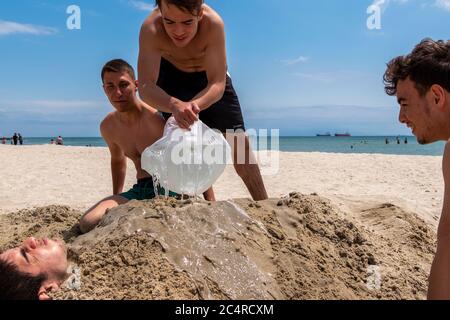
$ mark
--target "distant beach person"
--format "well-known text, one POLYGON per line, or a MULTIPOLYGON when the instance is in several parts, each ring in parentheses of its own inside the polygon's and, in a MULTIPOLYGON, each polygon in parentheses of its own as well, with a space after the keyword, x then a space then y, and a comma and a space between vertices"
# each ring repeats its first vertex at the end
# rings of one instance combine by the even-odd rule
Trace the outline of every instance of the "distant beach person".
MULTIPOLYGON (((100 201, 85 213, 80 222, 80 228, 83 233, 89 232, 100 222, 107 210, 126 203, 131 200, 142 200, 156 198, 152 177, 146 171, 141 168, 141 156, 144 150, 162 137, 165 125, 165 121, 158 111, 141 101, 137 95, 138 82, 135 77, 135 73, 132 67, 124 60, 118 59, 107 62, 102 70, 101 75, 104 91, 115 110, 106 116, 100 126, 101 135, 109 147, 111 158, 111 167, 113 187, 113 195, 100 201), (137 172, 137 182, 131 190, 123 193, 123 189, 126 175, 127 163, 127 158, 133 161, 137 172)), ((177 194, 170 192, 170 196, 178 196, 177 194)), ((160 189, 162 195, 165 191, 160 189)))
POLYGON ((23 145, 23 138, 21 134, 19 132, 18 136, 19 144, 22 145, 23 145))
POLYGON ((5 137, 3 137, 2 140, 2 144, 5 145, 7 141, 5 137))
POLYGON ((405 137, 404 144, 408 144, 408 140, 407 137, 405 137))
POLYGON ((63 138, 61 136, 58 136, 57 140, 56 138, 56 145, 63 145, 63 138))
POLYGON ((55 140, 53 139, 51 139, 50 142, 51 145, 54 145, 55 144, 55 140))
POLYGON ((416 136, 419 144, 428 144, 438 141, 447 141, 443 158, 443 173, 445 185, 443 208, 437 234, 437 249, 429 278, 428 299, 450 300, 450 121, 450 71, 450 41, 435 41, 431 39, 424 39, 410 54, 398 57, 389 62, 384 76, 385 88, 387 95, 396 96, 400 106, 399 121, 412 129, 412 133, 416 136))
POLYGON ((0 254, 0 301, 11 300, 50 300, 49 293, 58 289, 67 277, 67 271, 69 264, 67 258, 67 251, 64 243, 59 240, 53 240, 45 238, 41 239, 30 237, 23 242, 20 246, 6 251, 0 254))
POLYGON ((389 144, 389 139, 387 137, 385 140, 385 144, 389 144))
POLYGON ((13 138, 12 136, 12 140, 15 146, 16 145, 18 144, 18 137, 17 133, 14 133, 13 138))
POLYGON ((396 139, 398 145, 401 144, 400 139, 398 136, 396 139))

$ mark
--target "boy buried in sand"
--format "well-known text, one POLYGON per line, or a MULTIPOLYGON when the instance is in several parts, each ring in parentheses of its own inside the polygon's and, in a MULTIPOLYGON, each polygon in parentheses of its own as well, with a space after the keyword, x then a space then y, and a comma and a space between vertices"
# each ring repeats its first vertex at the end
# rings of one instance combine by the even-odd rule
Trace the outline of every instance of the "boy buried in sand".
POLYGON ((57 290, 67 277, 66 271, 68 268, 67 251, 62 241, 46 239, 36 239, 32 237, 26 240, 21 246, 6 251, 0 254, 0 300, 50 300, 48 293, 52 291, 57 290))
POLYGON ((400 106, 399 120, 410 128, 420 144, 427 144, 442 140, 448 141, 445 149, 443 161, 443 173, 445 185, 444 203, 438 233, 437 252, 431 270, 428 294, 428 299, 450 299, 450 120, 450 41, 434 41, 430 39, 424 39, 409 55, 397 57, 390 62, 384 77, 387 95, 396 95, 400 106))
MULTIPOLYGON (((83 233, 89 232, 101 221, 107 210, 132 200, 153 199, 155 195, 152 177, 141 168, 141 155, 144 150, 161 138, 166 123, 157 111, 140 100, 137 96, 137 89, 138 83, 135 78, 134 70, 128 63, 122 60, 112 60, 103 67, 101 75, 105 92, 110 102, 116 110, 108 115, 103 121, 100 126, 101 133, 109 148, 111 155, 111 168, 113 184, 113 195, 100 201, 85 213, 80 222, 80 228, 83 233), (138 183, 129 191, 122 194, 126 174, 127 158, 131 159, 136 167, 138 183)), ((178 196, 171 192, 169 196, 178 196)), ((160 195, 165 192, 161 188, 160 195)))

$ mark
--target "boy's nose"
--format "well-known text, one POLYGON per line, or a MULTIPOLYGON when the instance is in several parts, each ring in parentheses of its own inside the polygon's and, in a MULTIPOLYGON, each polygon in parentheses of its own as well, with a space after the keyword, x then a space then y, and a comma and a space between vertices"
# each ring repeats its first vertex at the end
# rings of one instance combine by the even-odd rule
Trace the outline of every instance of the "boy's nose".
POLYGON ((37 242, 35 238, 33 237, 31 237, 27 239, 24 243, 24 244, 26 247, 27 248, 33 250, 37 248, 37 242))
POLYGON ((401 110, 400 109, 399 116, 399 122, 404 124, 407 123, 407 119, 403 111, 401 110))

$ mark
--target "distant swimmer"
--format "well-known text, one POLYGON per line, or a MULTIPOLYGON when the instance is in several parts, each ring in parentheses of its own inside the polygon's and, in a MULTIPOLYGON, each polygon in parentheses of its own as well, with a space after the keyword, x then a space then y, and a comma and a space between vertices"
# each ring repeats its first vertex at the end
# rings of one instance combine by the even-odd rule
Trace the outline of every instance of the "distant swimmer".
POLYGON ((416 136, 419 144, 429 144, 438 141, 447 141, 443 158, 443 174, 445 185, 443 208, 437 234, 437 249, 429 279, 428 298, 435 300, 450 300, 450 294, 450 121, 450 71, 450 41, 434 41, 430 39, 425 39, 415 47, 411 54, 400 56, 390 61, 384 76, 385 88, 387 95, 396 96, 400 106, 399 121, 412 129, 412 133, 416 136))

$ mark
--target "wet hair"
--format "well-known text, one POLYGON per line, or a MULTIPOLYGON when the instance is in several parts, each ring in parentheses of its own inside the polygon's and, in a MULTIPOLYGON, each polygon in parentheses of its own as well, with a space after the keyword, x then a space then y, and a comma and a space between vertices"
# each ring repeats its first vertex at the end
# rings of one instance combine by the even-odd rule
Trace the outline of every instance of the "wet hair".
POLYGON ((11 300, 38 300, 39 290, 42 284, 47 278, 46 274, 40 274, 36 276, 21 272, 14 264, 1 259, 0 260, 0 301, 11 300))
POLYGON ((124 60, 120 59, 115 59, 106 63, 102 69, 101 74, 101 78, 103 82, 104 80, 104 76, 106 72, 117 72, 115 73, 121 72, 125 72, 129 74, 132 78, 134 80, 136 80, 135 72, 133 68, 129 63, 124 60))
POLYGON ((204 0, 156 0, 156 4, 160 9, 162 5, 162 1, 166 1, 167 4, 175 5, 177 7, 188 12, 193 15, 196 16, 198 15, 202 6, 204 2, 204 0))
POLYGON ((384 75, 385 90, 388 95, 392 96, 396 95, 398 81, 407 79, 409 77, 415 84, 415 86, 421 96, 425 95, 433 84, 439 85, 450 92, 450 40, 444 41, 443 40, 435 41, 427 37, 417 45, 411 53, 405 56, 400 56, 390 61, 387 65, 387 69, 384 75))

